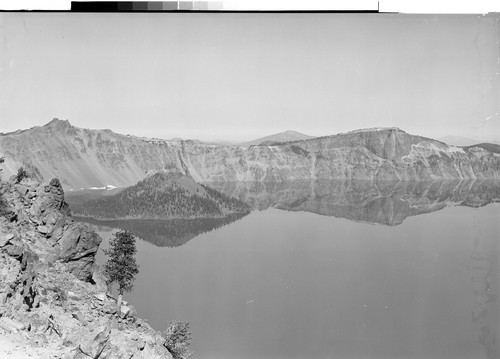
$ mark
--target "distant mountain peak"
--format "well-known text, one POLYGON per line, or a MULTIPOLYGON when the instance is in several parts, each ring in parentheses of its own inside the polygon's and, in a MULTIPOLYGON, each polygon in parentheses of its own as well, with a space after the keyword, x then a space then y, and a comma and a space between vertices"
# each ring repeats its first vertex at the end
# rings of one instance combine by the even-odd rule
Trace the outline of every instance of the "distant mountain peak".
POLYGON ((310 136, 296 131, 290 130, 286 130, 286 131, 274 134, 243 143, 239 143, 238 146, 247 147, 253 145, 257 145, 271 143, 285 142, 298 141, 310 139, 315 138, 314 136, 310 136))
POLYGON ((72 126, 69 120, 62 120, 58 118, 53 118, 53 120, 52 120, 43 126, 44 127, 59 128, 66 127, 70 127, 72 126))

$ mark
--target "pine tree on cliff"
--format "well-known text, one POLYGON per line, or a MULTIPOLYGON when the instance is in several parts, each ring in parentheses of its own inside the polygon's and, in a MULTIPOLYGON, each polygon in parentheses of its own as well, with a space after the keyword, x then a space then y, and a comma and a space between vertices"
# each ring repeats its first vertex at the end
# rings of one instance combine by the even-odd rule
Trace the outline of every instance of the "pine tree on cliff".
POLYGON ((136 263, 135 259, 135 255, 137 251, 135 243, 135 236, 130 231, 118 231, 110 241, 109 248, 104 252, 110 257, 105 265, 106 284, 111 285, 114 283, 118 284, 118 293, 117 308, 118 314, 120 314, 122 298, 124 292, 130 292, 133 287, 133 283, 135 276, 139 271, 139 267, 136 263))

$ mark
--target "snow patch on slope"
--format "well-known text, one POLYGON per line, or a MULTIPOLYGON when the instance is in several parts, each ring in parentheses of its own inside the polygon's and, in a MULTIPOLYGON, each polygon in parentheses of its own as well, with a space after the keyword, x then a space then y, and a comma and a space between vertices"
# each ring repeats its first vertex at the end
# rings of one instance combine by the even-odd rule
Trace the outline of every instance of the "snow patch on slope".
MULTIPOLYGON (((105 185, 107 186, 99 187, 94 187, 96 186, 88 188, 90 190, 112 190, 118 188, 117 186, 109 185, 105 185)), ((83 189, 85 188, 80 188, 83 189)))

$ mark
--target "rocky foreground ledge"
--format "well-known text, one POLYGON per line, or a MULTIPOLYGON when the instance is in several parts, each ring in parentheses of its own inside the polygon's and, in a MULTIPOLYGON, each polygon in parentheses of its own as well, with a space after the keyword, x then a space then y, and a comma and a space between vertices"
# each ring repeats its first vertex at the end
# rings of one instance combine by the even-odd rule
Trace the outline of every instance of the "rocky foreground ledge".
POLYGON ((0 182, 0 358, 7 358, 148 358, 173 358, 165 345, 165 338, 137 316, 134 308, 125 301, 118 314, 116 300, 106 294, 106 286, 94 263, 101 238, 84 225, 73 220, 68 206, 64 199, 63 189, 58 179, 53 179, 49 182, 40 183, 31 179, 25 179, 19 184, 11 182, 0 182))

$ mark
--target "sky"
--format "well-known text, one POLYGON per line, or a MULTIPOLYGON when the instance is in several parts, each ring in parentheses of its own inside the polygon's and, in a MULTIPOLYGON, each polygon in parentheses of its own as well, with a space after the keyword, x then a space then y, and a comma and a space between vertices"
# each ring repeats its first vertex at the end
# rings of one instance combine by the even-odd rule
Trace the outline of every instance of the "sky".
POLYGON ((223 14, 144 14, 0 13, 0 132, 8 132, 45 124, 54 118, 68 119, 74 126, 88 128, 108 128, 119 133, 150 137, 245 141, 288 129, 319 137, 369 127, 398 127, 409 133, 438 138, 449 135, 485 140, 500 140, 499 15, 445 15, 269 13, 223 14))

